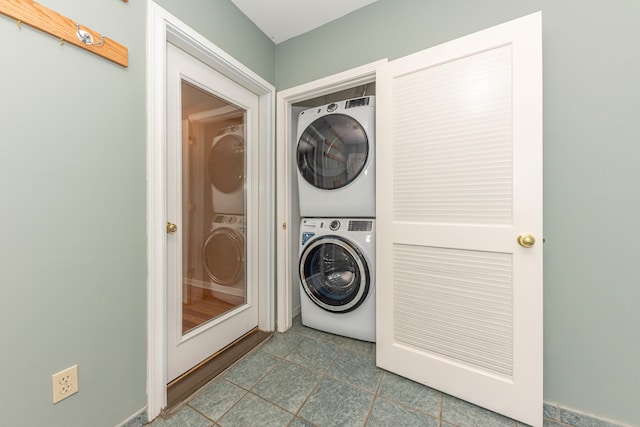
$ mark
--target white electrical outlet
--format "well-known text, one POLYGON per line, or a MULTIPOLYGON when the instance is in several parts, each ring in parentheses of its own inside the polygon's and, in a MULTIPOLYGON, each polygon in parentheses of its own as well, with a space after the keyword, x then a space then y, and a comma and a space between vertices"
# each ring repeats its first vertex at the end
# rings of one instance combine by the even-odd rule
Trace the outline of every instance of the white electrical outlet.
POLYGON ((73 366, 52 375, 53 401, 54 404, 70 396, 78 391, 78 374, 77 365, 73 366))

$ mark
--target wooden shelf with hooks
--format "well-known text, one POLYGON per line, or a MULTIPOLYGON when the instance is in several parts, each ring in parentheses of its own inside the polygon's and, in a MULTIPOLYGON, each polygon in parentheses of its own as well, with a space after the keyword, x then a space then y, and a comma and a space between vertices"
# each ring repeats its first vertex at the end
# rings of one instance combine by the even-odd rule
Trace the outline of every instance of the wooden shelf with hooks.
POLYGON ((128 67, 128 48, 106 37, 84 26, 76 27, 78 23, 54 11, 31 0, 0 0, 0 13, 18 21, 18 25, 25 24, 49 34, 63 41, 77 46, 114 62, 124 67, 128 67), (77 36, 78 29, 89 34, 95 42, 91 44, 83 43, 77 36), (103 45, 98 43, 104 39, 103 45))

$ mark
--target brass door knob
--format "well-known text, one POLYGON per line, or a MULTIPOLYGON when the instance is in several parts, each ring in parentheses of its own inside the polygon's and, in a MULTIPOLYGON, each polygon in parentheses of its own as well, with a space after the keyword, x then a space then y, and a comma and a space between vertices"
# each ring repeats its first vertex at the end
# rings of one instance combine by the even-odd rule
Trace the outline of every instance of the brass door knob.
POLYGON ((177 225, 169 222, 167 222, 166 225, 166 232, 169 233, 175 233, 177 230, 177 225))
POLYGON ((535 245, 535 237, 532 235, 527 233, 523 233, 523 234, 518 235, 517 240, 522 247, 529 248, 535 245))

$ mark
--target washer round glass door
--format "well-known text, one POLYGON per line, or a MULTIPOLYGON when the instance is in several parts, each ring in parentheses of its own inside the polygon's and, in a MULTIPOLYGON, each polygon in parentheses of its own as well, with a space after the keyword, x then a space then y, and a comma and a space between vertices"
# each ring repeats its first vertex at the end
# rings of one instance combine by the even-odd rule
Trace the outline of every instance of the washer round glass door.
POLYGON ((331 312, 348 312, 357 308, 367 297, 370 286, 370 274, 366 259, 356 246, 347 240, 337 236, 325 236, 310 242, 301 255, 299 268, 302 287, 311 300, 320 307, 331 312))
POLYGON ((238 284, 244 276, 244 239, 242 235, 231 228, 221 227, 216 230, 208 237, 203 246, 203 256, 204 266, 207 274, 211 280, 220 285, 231 286, 238 284))
POLYGON ((350 116, 342 114, 329 114, 315 120, 308 126, 300 137, 297 147, 297 162, 300 173, 307 182, 319 189, 328 190, 338 189, 347 185, 357 178, 366 164, 369 153, 369 142, 366 132, 359 122, 350 116))

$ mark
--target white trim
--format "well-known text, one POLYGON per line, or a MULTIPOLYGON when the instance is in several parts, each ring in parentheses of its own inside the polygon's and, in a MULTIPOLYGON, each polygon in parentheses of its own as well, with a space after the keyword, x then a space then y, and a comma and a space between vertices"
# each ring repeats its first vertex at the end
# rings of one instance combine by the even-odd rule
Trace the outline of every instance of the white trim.
POLYGON ((210 281, 205 281, 186 277, 182 280, 185 284, 202 289, 210 290, 217 293, 221 293, 233 296, 244 296, 244 291, 242 288, 231 286, 226 286, 217 284, 210 281))
POLYGON ((165 215, 166 197, 165 193, 166 183, 164 168, 166 161, 166 144, 164 107, 166 103, 166 56, 164 47, 166 43, 166 24, 161 11, 151 0, 148 5, 147 76, 147 104, 148 108, 147 139, 147 231, 148 245, 147 249, 148 265, 148 338, 147 413, 149 420, 153 420, 166 405, 166 296, 162 285, 166 283, 165 259, 166 243, 162 228, 166 222, 165 215), (163 106, 162 110, 152 106, 163 106))
POLYGON ((143 416, 146 421, 147 417, 146 410, 146 406, 145 406, 122 422, 116 425, 116 427, 127 427, 131 426, 131 427, 139 425, 141 425, 137 422, 142 420, 136 420, 139 418, 143 418, 143 416), (137 421, 134 425, 133 421, 137 421))
POLYGON ((298 208, 291 206, 292 181, 295 177, 290 176, 290 165, 293 160, 291 150, 292 145, 291 134, 292 119, 291 110, 294 103, 375 81, 378 70, 382 64, 386 64, 388 60, 382 59, 356 68, 323 78, 282 91, 277 94, 276 128, 277 154, 277 212, 276 216, 277 242, 277 330, 283 332, 291 327, 293 316, 299 312, 299 305, 295 310, 292 306, 292 290, 293 278, 291 272, 290 260, 293 252, 297 253, 298 248, 291 245, 290 233, 295 232, 299 225, 292 223, 292 209, 298 208))
POLYGON ((260 215, 260 228, 264 233, 264 239, 260 239, 260 252, 259 267, 261 279, 259 299, 259 329, 270 331, 274 329, 274 271, 272 266, 274 261, 273 234, 273 182, 274 138, 273 117, 275 88, 270 84, 201 35, 152 1, 148 0, 147 77, 147 223, 148 249, 147 257, 148 267, 148 357, 147 390, 148 400, 147 411, 149 420, 155 419, 166 405, 166 279, 165 264, 166 244, 165 239, 166 175, 166 42, 170 42, 206 63, 219 72, 260 96, 260 147, 267 149, 266 153, 261 152, 260 175, 260 205, 267 211, 260 215))

